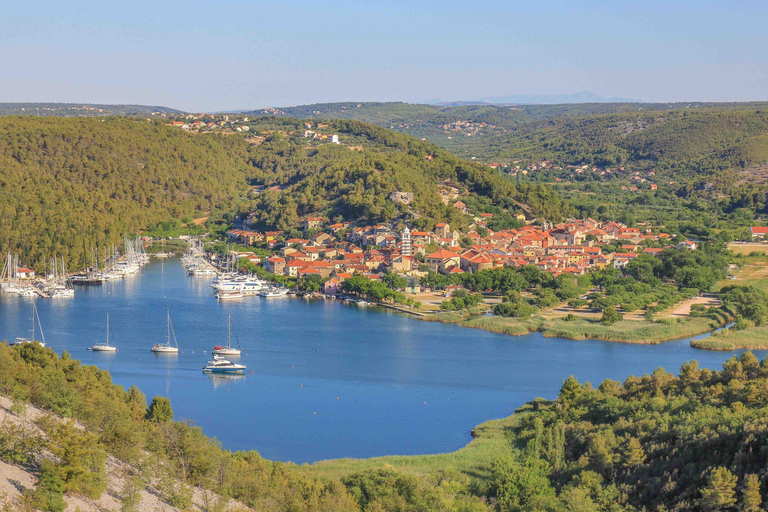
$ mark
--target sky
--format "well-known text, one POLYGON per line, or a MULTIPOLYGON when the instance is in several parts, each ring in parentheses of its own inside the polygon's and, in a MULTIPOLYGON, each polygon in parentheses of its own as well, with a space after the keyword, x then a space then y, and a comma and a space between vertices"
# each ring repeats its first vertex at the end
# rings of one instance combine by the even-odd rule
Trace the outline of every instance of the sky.
POLYGON ((593 1, 589 0, 411 1, 185 1, 71 2, 5 1, 0 6, 0 102, 122 103, 160 105, 188 111, 207 112, 341 101, 399 101, 414 102, 471 100, 490 96, 567 94, 588 90, 602 97, 621 97, 653 101, 768 101, 768 7, 766 0, 593 1))

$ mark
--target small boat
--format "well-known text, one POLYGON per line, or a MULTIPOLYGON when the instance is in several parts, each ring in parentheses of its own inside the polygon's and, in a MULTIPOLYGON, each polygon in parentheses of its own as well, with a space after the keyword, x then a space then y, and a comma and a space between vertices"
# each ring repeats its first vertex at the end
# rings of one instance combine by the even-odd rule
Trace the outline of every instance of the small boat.
POLYGON ((208 363, 203 369, 203 373, 233 374, 243 374, 246 367, 245 365, 231 362, 220 355, 214 354, 214 359, 208 362, 208 363))
POLYGON ((244 297, 243 291, 239 290, 232 291, 220 291, 215 294, 215 297, 219 300, 224 300, 239 299, 244 297))
POLYGON ((161 251, 153 254, 154 258, 168 258, 170 257, 174 254, 172 253, 165 252, 164 244, 165 238, 161 239, 161 251))
POLYGON ((32 324, 30 330, 31 336, 30 338, 18 337, 12 342, 8 344, 11 346, 18 346, 29 343, 37 343, 42 347, 46 347, 45 339, 38 312, 37 311, 35 303, 32 303, 33 308, 31 320, 32 324), (41 340, 35 340, 35 330, 36 324, 39 329, 41 340))
POLYGON ((154 353, 178 354, 178 345, 174 330, 170 319, 169 310, 167 310, 167 333, 166 340, 167 340, 165 344, 154 344, 151 350, 154 353), (171 346, 171 336, 173 337, 174 345, 176 346, 171 346))
POLYGON ((213 355, 226 356, 240 356, 241 352, 240 348, 239 341, 236 336, 237 348, 233 348, 231 345, 231 337, 232 333, 231 328, 231 314, 228 318, 228 336, 227 343, 226 347, 220 346, 215 346, 212 350, 213 355))
POLYGON ((99 352, 116 352, 117 348, 114 346, 109 344, 109 335, 110 331, 109 326, 109 315, 107 312, 106 319, 106 339, 105 343, 97 343, 92 346, 91 350, 99 352))
POLYGON ((262 290, 259 295, 266 298, 270 298, 283 297, 287 296, 288 290, 284 288, 277 288, 274 287, 262 290))

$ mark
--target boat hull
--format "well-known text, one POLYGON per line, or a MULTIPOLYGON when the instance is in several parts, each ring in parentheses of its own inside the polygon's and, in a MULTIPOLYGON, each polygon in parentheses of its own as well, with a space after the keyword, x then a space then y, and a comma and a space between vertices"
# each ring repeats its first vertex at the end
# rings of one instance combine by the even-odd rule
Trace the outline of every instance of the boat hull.
POLYGON ((203 369, 203 373, 216 374, 244 374, 245 368, 209 368, 207 367, 203 369))
POLYGON ((212 354, 216 355, 225 356, 240 356, 241 354, 241 350, 237 349, 228 349, 224 348, 226 349, 222 349, 216 350, 217 349, 212 350, 212 354))
POLYGON ((116 347, 108 346, 102 346, 94 345, 92 348, 93 351, 98 352, 114 352, 118 351, 116 347))
POLYGON ((178 354, 178 348, 174 347, 160 346, 162 347, 154 347, 150 350, 154 353, 169 354, 178 354))

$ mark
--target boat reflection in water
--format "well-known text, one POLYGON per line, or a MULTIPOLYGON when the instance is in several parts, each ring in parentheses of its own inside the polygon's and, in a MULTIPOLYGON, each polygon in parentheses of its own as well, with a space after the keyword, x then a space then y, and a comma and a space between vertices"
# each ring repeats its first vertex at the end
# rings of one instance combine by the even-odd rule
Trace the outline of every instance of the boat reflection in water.
POLYGON ((226 387, 231 385, 239 381, 245 382, 245 374, 232 374, 212 373, 208 373, 207 376, 209 380, 213 385, 214 389, 226 387))

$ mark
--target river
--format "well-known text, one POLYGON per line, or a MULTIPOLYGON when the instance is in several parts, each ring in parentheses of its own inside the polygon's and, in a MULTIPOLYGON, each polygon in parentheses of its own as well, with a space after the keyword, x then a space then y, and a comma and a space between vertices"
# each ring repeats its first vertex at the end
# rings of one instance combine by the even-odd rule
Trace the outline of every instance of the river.
POLYGON ((536 397, 554 398, 568 374, 597 385, 605 378, 619 379, 650 372, 659 366, 676 373, 682 363, 696 358, 702 367, 717 368, 735 352, 714 352, 692 349, 686 339, 657 345, 632 345, 606 342, 547 339, 536 333, 515 337, 420 320, 381 308, 366 308, 334 302, 291 298, 268 299, 253 297, 218 303, 207 278, 187 276, 176 258, 151 262, 136 275, 98 287, 77 288, 75 299, 36 299, 0 295, 0 340, 28 335, 31 301, 36 301, 48 344, 57 352, 69 351, 75 358, 109 371, 116 384, 139 387, 149 399, 158 394, 170 397, 176 419, 189 418, 231 450, 255 449, 269 459, 302 463, 331 458, 440 453, 456 450, 470 441, 470 429, 486 420, 508 416, 519 406, 536 397), (227 315, 244 351, 240 360, 249 367, 244 377, 226 379, 201 373, 213 345, 226 343, 227 315), (169 308, 182 353, 177 356, 155 355, 148 350, 155 343, 165 341, 165 308, 169 308), (87 352, 103 330, 107 311, 117 354, 87 352))

